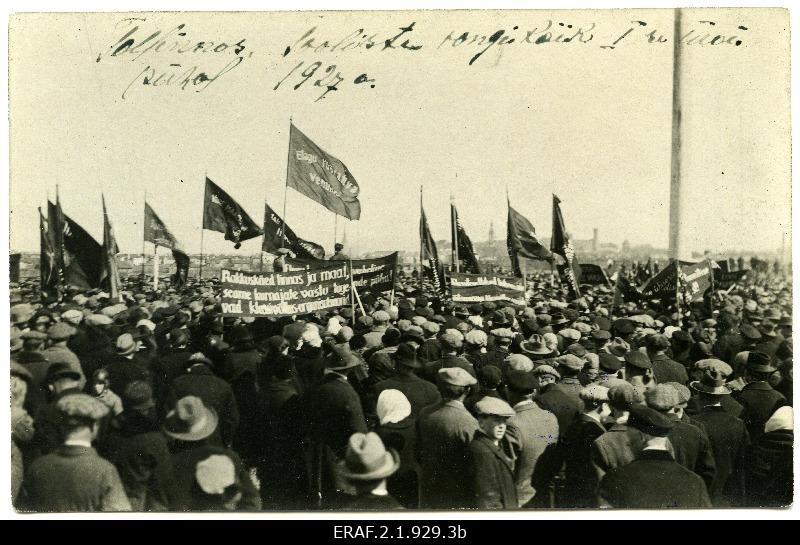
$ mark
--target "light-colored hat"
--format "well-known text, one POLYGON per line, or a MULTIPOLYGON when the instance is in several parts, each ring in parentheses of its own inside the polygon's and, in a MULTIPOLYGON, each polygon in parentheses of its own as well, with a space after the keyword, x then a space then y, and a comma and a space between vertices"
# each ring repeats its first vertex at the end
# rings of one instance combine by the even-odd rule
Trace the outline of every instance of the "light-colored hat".
POLYGON ((378 310, 373 313, 372 316, 375 322, 381 323, 385 323, 389 322, 390 318, 389 313, 383 310, 378 310))
POLYGON ((579 340, 581 338, 581 334, 578 330, 570 328, 566 328, 558 332, 558 335, 562 336, 563 338, 575 341, 579 340))
POLYGON ((61 314, 62 319, 74 325, 78 325, 83 319, 85 315, 80 311, 75 309, 71 309, 66 311, 61 314))
POLYGON ((206 407, 201 399, 195 396, 186 396, 177 402, 174 410, 168 413, 163 425, 164 432, 174 438, 186 441, 197 441, 207 438, 216 430, 218 422, 218 416, 212 408, 206 407))
POLYGON ((490 396, 486 396, 479 400, 475 405, 475 409, 478 414, 488 416, 496 416, 509 418, 516 414, 513 408, 508 403, 501 399, 490 396))
POLYGON ((350 437, 344 459, 338 463, 338 470, 342 476, 350 480, 360 481, 365 480, 377 480, 386 478, 396 472, 400 465, 399 455, 392 449, 387 451, 379 435, 373 432, 367 433, 355 433, 350 437))
POLYGON ((534 365, 530 358, 522 354, 510 354, 505 360, 509 367, 514 370, 528 372, 533 371, 534 365))
POLYGON ((488 337, 486 333, 479 329, 473 329, 464 334, 464 341, 472 346, 485 347, 488 341, 488 337))
POLYGON ((109 317, 102 314, 93 314, 86 317, 86 322, 88 325, 97 326, 111 325, 114 321, 109 317))
POLYGON ((120 335, 117 339, 116 344, 117 354, 124 356, 129 355, 134 353, 138 350, 139 346, 138 341, 135 341, 132 335, 128 333, 120 335))
POLYGON ((560 367, 565 367, 569 369, 579 371, 583 369, 586 363, 583 359, 572 354, 564 354, 566 355, 559 356, 556 360, 560 367))
POLYGON ((52 326, 48 329, 47 334, 48 338, 54 341, 59 341, 67 339, 72 336, 77 332, 75 328, 65 322, 58 322, 52 326))
POLYGON ((464 387, 473 385, 477 383, 477 380, 465 370, 459 367, 452 367, 450 368, 443 368, 438 371, 438 377, 442 382, 456 386, 462 386, 464 387))
POLYGON ((236 473, 235 466, 231 458, 226 455, 214 454, 205 459, 198 462, 195 469, 195 478, 202 491, 210 495, 220 495, 224 494, 225 490, 236 483, 236 473))
POLYGON ((146 327, 151 333, 155 330, 156 326, 152 321, 145 319, 141 319, 136 323, 136 327, 138 328, 142 326, 146 327))
POLYGON ((661 411, 667 411, 675 407, 680 404, 680 395, 674 387, 666 384, 657 384, 654 388, 648 389, 645 393, 645 399, 648 407, 661 411))
POLYGON ((100 401, 93 397, 82 393, 78 393, 63 396, 56 402, 56 409, 66 417, 68 421, 72 419, 87 421, 98 421, 105 417, 109 412, 108 407, 100 401))
POLYGON ((557 370, 553 367, 545 364, 546 365, 541 365, 537 367, 533 370, 533 374, 538 376, 541 375, 550 375, 558 379, 562 378, 561 377, 557 370))
POLYGON ((580 390, 579 395, 580 399, 592 403, 601 403, 609 400, 608 393, 610 388, 596 384, 590 384, 580 390))

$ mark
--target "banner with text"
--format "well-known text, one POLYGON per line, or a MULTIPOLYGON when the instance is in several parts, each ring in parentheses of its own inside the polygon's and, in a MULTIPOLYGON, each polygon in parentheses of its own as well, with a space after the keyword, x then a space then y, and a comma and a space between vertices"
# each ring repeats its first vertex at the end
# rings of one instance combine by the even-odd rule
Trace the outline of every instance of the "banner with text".
POLYGON ((335 261, 301 271, 274 273, 258 273, 221 269, 222 307, 222 316, 241 317, 278 317, 312 313, 350 305, 351 278, 348 261, 335 261))
POLYGON ((489 301, 496 302, 506 302, 518 305, 525 305, 525 290, 522 278, 480 274, 451 273, 450 278, 450 286, 453 303, 472 303, 489 301))
MULTIPOLYGON (((354 285, 359 293, 369 292, 375 294, 391 291, 394 284, 398 257, 399 253, 395 252, 382 257, 367 259, 355 259, 351 260, 354 285)), ((295 258, 287 258, 285 264, 285 271, 304 271, 328 262, 320 260, 295 258)))

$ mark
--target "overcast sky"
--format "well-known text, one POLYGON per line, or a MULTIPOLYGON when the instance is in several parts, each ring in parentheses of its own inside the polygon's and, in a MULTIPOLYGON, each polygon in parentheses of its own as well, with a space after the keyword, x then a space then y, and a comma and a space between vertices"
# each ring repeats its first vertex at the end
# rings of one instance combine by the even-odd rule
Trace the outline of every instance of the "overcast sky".
MULTIPOLYGON (((22 15, 12 18, 10 31, 11 167, 10 206, 11 249, 35 252, 39 244, 37 209, 58 186, 64 211, 102 240, 101 190, 105 195, 120 248, 129 253, 141 252, 144 196, 190 252, 199 252, 204 178, 206 174, 242 204, 260 225, 264 199, 281 214, 284 204, 289 118, 319 146, 345 163, 361 188, 361 221, 338 220, 339 233, 347 223, 347 243, 360 251, 418 248, 419 190, 423 185, 425 207, 435 238, 449 238, 449 198, 454 195, 463 224, 473 240, 486 240, 491 220, 498 238, 505 238, 506 188, 513 206, 528 217, 542 236, 551 235, 551 193, 559 194, 567 227, 575 238, 588 239, 598 227, 600 242, 667 245, 670 166, 673 10, 616 11, 219 14, 145 14, 146 21, 126 22, 124 14, 22 15), (314 27, 307 39, 335 44, 362 27, 377 45, 339 50, 302 48, 300 38, 314 27), (589 42, 534 44, 550 18, 555 36, 591 28, 589 42), (158 29, 163 33, 134 53, 110 54, 135 23, 134 46, 158 29), (173 70, 178 75, 194 67, 212 77, 230 66, 217 80, 179 87, 180 75, 164 86, 173 70), (500 29, 513 43, 491 46, 470 65, 470 59, 487 46, 469 42, 473 34, 490 36, 500 29), (414 21, 414 27, 384 51, 384 42, 414 21), (301 72, 318 60, 322 66, 304 84, 301 72), (316 102, 338 72, 344 81, 316 102), (169 50, 177 38, 189 47, 184 54, 169 50), (664 43, 647 43, 650 31, 669 39, 664 43), (145 49, 169 33, 159 51, 145 49), (452 45, 463 32, 470 32, 465 44, 452 45), (634 27, 612 50, 607 45, 634 27), (314 86, 331 64, 330 77, 314 86)), ((737 35, 743 44, 700 45, 696 42, 683 48, 683 251, 780 248, 782 233, 790 233, 789 44, 788 13, 781 10, 685 11, 683 33, 737 35)), ((289 189, 286 220, 298 235, 332 249, 334 214, 289 189)), ((205 232, 206 252, 234 252, 221 233, 205 232)), ((259 239, 244 243, 239 252, 254 253, 261 246, 259 239)))

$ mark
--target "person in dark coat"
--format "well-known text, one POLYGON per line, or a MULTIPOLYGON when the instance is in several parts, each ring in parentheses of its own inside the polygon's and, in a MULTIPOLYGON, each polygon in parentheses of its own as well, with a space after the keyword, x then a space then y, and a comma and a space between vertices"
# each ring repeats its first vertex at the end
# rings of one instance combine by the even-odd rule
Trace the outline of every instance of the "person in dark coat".
POLYGON ((667 436, 675 424, 669 417, 645 406, 636 405, 631 408, 630 424, 636 427, 645 434, 646 443, 642 451, 633 462, 622 467, 610 469, 599 483, 598 498, 600 507, 626 508, 630 509, 697 508, 710 508, 712 505, 702 478, 676 462, 669 451, 667 436))
POLYGON ((312 487, 312 496, 321 500, 321 506, 328 507, 336 505, 341 499, 341 494, 350 489, 336 471, 336 464, 344 457, 349 439, 353 433, 366 433, 367 426, 362 405, 357 393, 347 379, 347 371, 360 364, 361 360, 344 347, 339 347, 326 361, 327 367, 322 381, 303 395, 304 414, 310 445, 309 459, 311 464, 310 472, 312 487))
POLYGON ((257 369, 261 361, 263 354, 258 351, 253 343, 253 338, 249 329, 244 325, 236 325, 231 330, 229 334, 226 338, 231 346, 231 350, 225 355, 226 363, 226 370, 231 373, 231 377, 240 376, 247 371, 254 379, 257 375, 257 369))
POLYGON ((608 392, 609 404, 611 408, 610 418, 613 423, 606 432, 596 439, 592 445, 591 460, 599 482, 610 469, 624 466, 633 461, 644 446, 645 441, 641 432, 628 424, 631 407, 644 401, 640 393, 636 391, 632 385, 623 381, 611 385, 608 392))
POLYGON ((371 432, 369 433, 355 433, 350 437, 343 459, 337 463, 336 470, 347 482, 354 493, 343 498, 338 507, 343 510, 350 511, 376 510, 381 511, 399 510, 404 508, 393 496, 388 488, 387 479, 397 472, 401 465, 400 455, 391 447, 387 450, 378 434, 371 432))
POLYGON ((437 379, 439 369, 458 367, 463 369, 475 378, 475 371, 471 363, 457 354, 462 347, 463 340, 461 334, 455 332, 449 331, 442 334, 439 338, 442 354, 440 359, 426 363, 420 375, 427 380, 435 384, 437 379))
POLYGON ((465 408, 475 415, 475 404, 481 399, 485 397, 494 397, 500 399, 505 399, 501 391, 503 384, 503 372, 497 367, 493 365, 487 365, 482 368, 477 377, 478 381, 477 387, 468 395, 464 402, 465 408))
POLYGON ((167 511, 174 500, 174 478, 171 454, 165 437, 161 432, 157 416, 155 403, 151 386, 143 381, 134 381, 127 386, 123 399, 124 409, 109 434, 106 451, 109 459, 117 467, 123 484, 134 511, 167 511))
POLYGON ((382 391, 392 389, 401 391, 408 400, 411 406, 411 417, 416 418, 424 407, 435 404, 441 400, 441 396, 436 386, 430 382, 418 377, 415 372, 423 367, 416 356, 413 345, 406 343, 402 343, 393 356, 397 373, 392 377, 379 382, 373 387, 378 397, 382 391))
POLYGON ((741 506, 743 501, 744 471, 744 459, 749 443, 748 435, 744 422, 730 414, 722 407, 721 399, 730 395, 730 390, 725 384, 725 363, 718 360, 713 360, 704 366, 706 370, 700 381, 691 382, 691 387, 695 392, 702 410, 693 417, 704 426, 709 438, 715 460, 716 471, 713 480, 709 486, 709 493, 713 502, 716 507, 728 507, 741 506))
POLYGON ((589 508, 596 507, 597 495, 597 476, 591 464, 592 447, 595 440, 605 433, 604 423, 610 418, 611 411, 608 401, 608 388, 597 385, 591 385, 582 389, 580 396, 585 406, 585 410, 570 426, 561 438, 561 448, 565 464, 565 483, 562 497, 557 499, 557 506, 567 508, 589 508))
POLYGON ((765 424, 765 433, 761 435, 749 454, 746 461, 747 479, 747 493, 746 506, 759 508, 768 507, 785 507, 791 505, 793 498, 793 407, 785 406, 778 409, 765 424))
POLYGON ((47 336, 45 333, 34 331, 28 331, 21 334, 23 345, 23 349, 15 354, 15 360, 25 368, 32 375, 32 385, 36 388, 40 388, 44 385, 50 363, 44 355, 43 352, 47 336))
POLYGON ((419 348, 417 352, 419 359, 425 364, 442 359, 442 348, 437 337, 440 331, 439 324, 432 322, 424 322, 421 326, 425 335, 425 339, 423 343, 419 348))
MULTIPOLYGON (((708 358, 697 361, 694 365, 692 372, 695 381, 700 381, 709 368, 713 368, 715 374, 720 374, 726 381, 733 375, 733 370, 731 366, 721 360, 713 358, 708 358)), ((736 418, 743 418, 744 407, 730 395, 718 396, 721 406, 727 413, 736 418)), ((686 412, 692 417, 702 412, 703 408, 699 396, 692 396, 687 405, 686 412)), ((745 357, 750 353, 744 353, 745 357)))
POLYGON ((80 384, 80 375, 74 371, 65 363, 51 365, 44 383, 49 395, 46 404, 41 405, 34 415, 35 428, 33 440, 29 446, 31 458, 53 452, 62 444, 63 438, 60 424, 61 414, 57 407, 58 400, 66 396, 81 393, 80 384))
POLYGON ((468 447, 478 427, 477 421, 465 408, 463 402, 470 386, 476 384, 476 379, 461 367, 443 369, 439 371, 439 388, 443 401, 422 409, 417 420, 417 459, 420 465, 420 507, 426 509, 463 509, 474 505, 471 487, 464 479, 453 477, 466 475, 469 468, 468 447))
POLYGON ((326 365, 326 359, 318 329, 312 324, 304 324, 300 333, 300 347, 294 350, 290 346, 289 354, 295 358, 295 367, 301 387, 301 394, 324 381, 326 365))
POLYGON ((472 364, 476 372, 479 372, 482 367, 490 364, 486 349, 488 338, 486 333, 479 329, 473 329, 464 334, 464 352, 463 357, 472 364))
POLYGON ((475 408, 478 415, 478 428, 469 446, 470 473, 474 498, 474 507, 484 510, 493 509, 513 510, 519 507, 514 476, 514 463, 513 450, 506 439, 507 420, 516 414, 513 408, 500 398, 485 397, 476 403, 475 408))
POLYGON ((386 389, 381 392, 377 399, 376 413, 379 422, 375 430, 387 447, 393 449, 399 453, 400 466, 395 474, 389 477, 387 483, 388 492, 404 507, 408 509, 417 508, 419 504, 418 491, 419 482, 418 475, 418 467, 414 455, 416 448, 416 423, 412 415, 412 410, 410 402, 400 390, 386 389))
POLYGON ((786 404, 786 400, 784 396, 773 389, 769 382, 769 378, 777 369, 770 364, 768 356, 759 352, 751 351, 747 358, 745 377, 746 386, 741 390, 732 395, 744 407, 743 416, 751 442, 757 442, 764 429, 766 422, 779 407, 786 404))
POLYGON ((682 384, 687 384, 689 380, 686 368, 679 363, 669 358, 666 353, 671 347, 670 341, 665 335, 659 334, 646 336, 645 344, 652 366, 653 376, 658 384, 662 384, 668 382, 676 382, 682 384))
POLYGON ((550 365, 540 365, 533 370, 533 374, 538 378, 539 388, 534 399, 537 404, 542 408, 553 413, 558 420, 560 437, 564 434, 571 424, 583 410, 583 404, 581 400, 565 393, 554 386, 561 375, 550 365))
MULTIPOLYGON (((236 508, 245 511, 260 511, 261 505, 259 494, 247 471, 236 453, 218 444, 212 438, 216 433, 218 418, 214 409, 206 406, 199 397, 187 396, 176 401, 175 409, 166 416, 163 425, 163 431, 174 440, 171 447, 175 481, 175 494, 170 511, 190 511, 202 508, 202 496, 198 492, 198 465, 214 456, 222 456, 230 458, 234 466, 234 478, 241 496, 236 502, 236 508)), ((218 509, 218 506, 207 506, 211 509, 218 509)))
POLYGON ((84 376, 92 376, 95 371, 114 359, 116 355, 114 348, 114 338, 111 333, 111 328, 112 320, 106 316, 102 315, 91 315, 85 320, 86 326, 86 343, 80 350, 76 352, 80 360, 84 376))
POLYGON ((256 431, 259 446, 256 468, 257 476, 260 482, 260 491, 263 508, 269 510, 297 510, 305 508, 308 494, 308 483, 303 458, 300 396, 292 376, 293 360, 283 353, 265 360, 259 371, 259 375, 262 382, 258 396, 259 407, 257 412, 259 425, 256 431))
POLYGON ((192 353, 188 348, 189 338, 188 332, 183 329, 174 329, 169 334, 170 346, 158 356, 154 367, 157 371, 158 375, 158 382, 167 385, 171 384, 174 379, 186 372, 187 362, 192 353))
POLYGON ((720 330, 720 334, 713 346, 713 355, 732 366, 736 354, 744 350, 745 340, 739 328, 740 320, 738 316, 727 313, 721 313, 718 322, 718 326, 720 330))
POLYGON ((128 384, 136 380, 143 380, 151 384, 153 383, 150 360, 137 354, 140 345, 129 332, 119 336, 116 342, 116 357, 106 364, 103 368, 108 372, 110 383, 110 389, 119 396, 123 395, 128 384))
POLYGON ((200 398, 207 407, 213 408, 219 419, 219 425, 213 439, 218 441, 223 445, 230 447, 239 424, 240 420, 238 405, 231 386, 224 380, 214 375, 210 368, 211 361, 200 352, 191 356, 187 363, 188 367, 185 374, 178 377, 171 383, 170 406, 176 401, 187 396, 194 396, 200 398))
POLYGON ((680 421, 674 410, 680 401, 679 393, 670 385, 657 385, 653 388, 645 391, 645 398, 647 406, 662 413, 675 422, 675 425, 668 435, 668 439, 672 448, 672 455, 676 462, 699 475, 710 489, 716 473, 715 463, 709 439, 705 433, 695 426, 680 421))

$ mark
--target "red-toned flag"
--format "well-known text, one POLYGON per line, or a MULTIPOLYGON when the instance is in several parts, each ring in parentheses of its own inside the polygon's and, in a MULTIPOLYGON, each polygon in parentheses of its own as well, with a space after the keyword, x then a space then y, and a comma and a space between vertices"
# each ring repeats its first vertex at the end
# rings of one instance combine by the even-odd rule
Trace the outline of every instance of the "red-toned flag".
POLYGON ((234 248, 239 249, 242 242, 262 235, 262 230, 249 216, 239 204, 210 179, 206 177, 203 223, 203 228, 224 233, 225 239, 234 242, 234 248))

